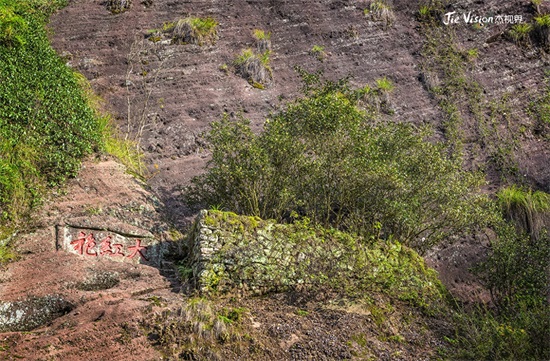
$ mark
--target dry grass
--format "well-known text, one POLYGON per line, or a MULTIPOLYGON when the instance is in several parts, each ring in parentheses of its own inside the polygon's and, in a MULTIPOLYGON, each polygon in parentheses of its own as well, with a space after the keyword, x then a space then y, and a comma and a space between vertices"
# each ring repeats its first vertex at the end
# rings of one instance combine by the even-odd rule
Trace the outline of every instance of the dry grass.
POLYGON ((161 347, 168 357, 180 357, 177 359, 199 359, 218 360, 222 359, 219 353, 220 345, 239 345, 241 338, 239 325, 242 320, 242 314, 247 311, 241 308, 228 310, 215 305, 212 301, 201 298, 191 298, 179 309, 172 311, 163 311, 154 321, 153 325, 149 324, 148 328, 152 327, 149 333, 149 337, 157 341, 157 346, 161 347))

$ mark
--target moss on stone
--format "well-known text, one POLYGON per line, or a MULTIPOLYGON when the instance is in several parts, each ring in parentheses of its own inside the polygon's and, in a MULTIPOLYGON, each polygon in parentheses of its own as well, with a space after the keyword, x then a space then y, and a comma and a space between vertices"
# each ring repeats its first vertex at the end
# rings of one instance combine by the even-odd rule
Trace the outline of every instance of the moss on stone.
POLYGON ((329 288, 350 297, 362 297, 369 292, 382 292, 393 298, 433 312, 444 300, 446 293, 435 272, 427 267, 421 257, 413 250, 394 240, 367 240, 336 230, 310 225, 307 220, 290 224, 278 224, 255 217, 241 216, 229 212, 213 211, 202 211, 196 223, 190 239, 192 252, 190 259, 195 283, 201 292, 208 294, 242 293, 257 294, 301 288, 314 289, 329 288))

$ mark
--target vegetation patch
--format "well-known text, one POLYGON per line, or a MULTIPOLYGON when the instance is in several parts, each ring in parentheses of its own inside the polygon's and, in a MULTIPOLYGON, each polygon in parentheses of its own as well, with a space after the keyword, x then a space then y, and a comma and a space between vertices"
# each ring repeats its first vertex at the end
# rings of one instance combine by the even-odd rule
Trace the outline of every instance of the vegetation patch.
POLYGON ((384 29, 390 27, 395 21, 395 15, 392 6, 385 0, 372 0, 369 7, 364 10, 364 14, 370 17, 373 21, 380 22, 384 25, 384 29))
POLYGON ((550 44, 550 14, 546 14, 544 15, 540 15, 534 18, 534 34, 535 38, 540 45, 547 49, 550 44))
POLYGON ((325 49, 323 46, 315 45, 311 48, 310 53, 313 55, 320 61, 323 61, 326 56, 325 49))
POLYGON ((513 186, 501 189, 497 194, 498 200, 506 218, 517 226, 518 232, 527 232, 533 238, 538 238, 543 228, 549 229, 550 223, 550 195, 541 191, 533 191, 529 189, 522 189, 514 185, 513 186))
POLYGON ((262 54, 264 54, 271 51, 271 32, 265 32, 264 30, 258 29, 253 30, 253 35, 256 40, 256 47, 257 53, 262 54))
POLYGON ((190 17, 178 20, 173 27, 169 26, 162 30, 166 32, 170 32, 172 36, 172 42, 175 44, 195 44, 201 46, 207 44, 215 44, 218 38, 218 33, 217 31, 218 23, 214 18, 208 17, 204 18, 196 17, 190 17))
POLYGON ((521 24, 516 24, 512 26, 510 30, 508 31, 508 35, 512 41, 519 45, 523 45, 528 46, 530 43, 530 39, 533 28, 532 24, 528 23, 519 23, 521 24))
POLYGON ((247 313, 247 309, 239 308, 225 308, 214 302, 203 298, 191 298, 180 308, 163 312, 152 321, 145 325, 148 329, 148 337, 157 346, 161 348, 165 357, 176 357, 183 360, 194 360, 200 357, 211 360, 217 360, 222 359, 219 352, 220 346, 236 351, 241 347, 249 346, 247 336, 242 330, 243 315, 247 313))
POLYGON ((0 216, 3 221, 17 221, 39 202, 46 185, 52 186, 60 184, 67 178, 75 175, 84 156, 99 148, 101 137, 98 122, 90 108, 74 74, 50 46, 44 27, 48 15, 61 5, 60 1, 44 3, 32 1, 18 1, 2 0, 0 4, 1 27, 0 40, 0 216))
POLYGON ((427 142, 430 130, 415 131, 410 125, 374 122, 372 113, 358 108, 359 102, 365 95, 366 89, 350 89, 346 80, 335 83, 322 81, 317 75, 304 73, 304 96, 288 105, 286 109, 267 120, 264 132, 258 136, 253 133, 246 119, 230 120, 226 118, 212 124, 212 129, 208 137, 214 155, 205 174, 195 178, 186 198, 203 208, 219 204, 223 209, 283 222, 291 222, 293 213, 311 218, 311 222, 367 236, 378 234, 383 238, 394 236, 402 242, 423 251, 449 234, 455 234, 484 225, 491 217, 491 211, 487 207, 488 199, 476 190, 484 181, 480 174, 463 171, 460 162, 446 157, 444 145, 427 142))
POLYGON ((273 79, 273 75, 271 67, 269 65, 270 50, 267 50, 263 53, 257 54, 250 48, 242 51, 240 55, 235 59, 234 64, 237 73, 245 79, 252 85, 257 88, 263 89, 263 88, 271 83, 273 79))
POLYGON ((531 116, 535 119, 534 130, 533 128, 534 134, 547 140, 550 140, 550 94, 549 75, 547 72, 545 80, 545 86, 543 90, 541 95, 537 96, 535 100, 529 104, 528 111, 531 116))
POLYGON ((114 14, 118 14, 126 11, 130 8, 132 1, 130 0, 108 0, 107 3, 107 10, 114 14))

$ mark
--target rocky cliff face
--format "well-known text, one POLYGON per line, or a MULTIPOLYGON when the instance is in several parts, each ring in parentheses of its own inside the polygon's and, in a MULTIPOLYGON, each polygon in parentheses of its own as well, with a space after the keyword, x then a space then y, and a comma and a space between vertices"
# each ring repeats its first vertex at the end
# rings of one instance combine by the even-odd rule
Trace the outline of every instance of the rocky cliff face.
MULTIPOLYGON (((418 56, 422 46, 423 36, 417 31, 413 12, 406 6, 397 6, 395 26, 385 30, 381 24, 368 20, 362 11, 368 4, 363 1, 225 1, 215 3, 155 1, 149 8, 135 1, 131 9, 115 16, 96 1, 73 1, 52 19, 54 48, 71 53, 69 63, 88 77, 94 87, 120 118, 119 125, 125 131, 128 110, 127 96, 136 97, 131 113, 139 112, 146 93, 151 91, 142 143, 152 169, 158 163, 158 173, 151 181, 152 186, 170 202, 175 201, 178 189, 200 170, 206 158, 200 136, 211 121, 219 119, 222 113, 241 114, 252 119, 256 128, 260 128, 269 113, 297 95, 301 84, 293 68, 300 65, 310 71, 323 70, 330 79, 337 79, 349 75, 353 76, 352 84, 362 86, 386 75, 397 85, 391 99, 397 121, 436 123, 440 110, 419 81, 418 56), (190 14, 197 16, 211 16, 219 21, 219 39, 215 45, 173 45, 146 41, 147 30, 161 28, 163 23, 172 22, 190 14), (262 29, 271 33, 272 53, 270 63, 274 78, 273 84, 264 90, 254 88, 244 79, 234 73, 232 63, 242 50, 254 46, 253 29, 262 29), (321 61, 310 51, 314 45, 323 47, 326 54, 321 61), (132 63, 132 73, 128 74, 127 58, 130 52, 138 53, 132 63), (225 64, 229 67, 227 72, 219 69, 225 64), (158 78, 153 79, 159 69, 158 78)), ((132 119, 131 132, 137 132, 136 119, 132 119)))
MULTIPOLYGON (((449 137, 446 124, 447 111, 426 80, 447 83, 445 72, 449 59, 444 56, 439 59, 426 49, 435 36, 418 19, 419 2, 395 0, 393 4, 395 18, 390 26, 364 13, 371 2, 358 0, 330 1, 218 1, 214 3, 158 0, 133 3, 128 10, 114 15, 100 2, 89 0, 75 0, 51 19, 54 47, 66 55, 69 64, 86 75, 117 117, 120 129, 138 135, 154 176, 150 182, 159 195, 180 215, 185 209, 177 206, 180 187, 201 169, 207 159, 200 133, 224 113, 233 114, 242 113, 259 129, 270 113, 298 94, 300 84, 293 67, 300 66, 311 71, 323 70, 328 78, 336 79, 349 75, 353 77, 352 84, 362 86, 384 76, 392 80, 396 87, 390 98, 392 113, 388 120, 434 125, 443 139, 449 137), (271 33, 272 52, 270 60, 274 81, 266 90, 256 89, 235 73, 232 63, 242 50, 254 46, 253 29, 261 29, 271 33), (219 40, 213 45, 171 45, 169 41, 154 42, 146 40, 155 30, 189 15, 214 17, 219 23, 219 40), (325 49, 322 58, 312 51, 314 44, 325 49)), ((511 24, 464 24, 463 15, 472 12, 474 16, 517 15, 529 23, 535 14, 529 1, 508 2, 459 0, 451 3, 444 11, 456 11, 461 21, 435 31, 444 37, 434 41, 443 52, 450 46, 464 56, 461 77, 480 86, 479 97, 474 101, 482 107, 476 112, 464 97, 474 98, 471 93, 458 96, 451 101, 461 112, 461 129, 466 149, 466 164, 474 168, 495 157, 512 158, 522 179, 537 187, 550 191, 549 152, 548 142, 533 134, 534 121, 527 111, 528 103, 536 98, 543 86, 547 54, 536 46, 518 46, 505 35, 511 24), (490 152, 488 142, 507 143, 505 147, 490 152), (495 135, 489 141, 483 131, 495 135), (490 123, 484 131, 481 123, 490 123)), ((489 171, 490 179, 498 184, 501 178, 497 171, 489 171)))
MULTIPOLYGON (((448 142, 463 153, 465 167, 486 171, 490 193, 506 182, 520 183, 550 192, 550 141, 538 132, 538 122, 530 107, 544 92, 548 53, 533 38, 521 44, 510 39, 511 23, 466 23, 463 16, 520 16, 523 22, 532 24, 536 11, 530 1, 454 0, 440 12, 456 12, 458 22, 445 26, 439 18, 435 27, 423 21, 418 10, 425 2, 393 0, 393 22, 389 25, 364 12, 370 8, 370 1, 356 0, 290 1, 281 0, 249 1, 184 2, 164 0, 134 1, 126 11, 114 15, 103 3, 91 0, 74 0, 51 19, 52 43, 75 69, 84 73, 115 116, 120 129, 139 139, 146 156, 151 177, 148 181, 156 194, 167 207, 173 223, 188 226, 193 220, 180 195, 181 188, 203 168, 209 156, 201 136, 211 122, 226 113, 233 117, 240 113, 251 119, 256 130, 260 131, 265 118, 299 94, 301 84, 293 67, 300 66, 310 71, 322 70, 329 79, 352 75, 352 85, 363 86, 386 76, 396 85, 388 100, 391 107, 383 119, 433 125, 436 139, 448 142), (232 63, 244 48, 255 47, 254 28, 271 33, 273 82, 265 90, 257 89, 236 73, 232 63), (153 42, 155 34, 171 23, 189 15, 214 18, 219 22, 217 42, 213 45, 171 44, 170 40, 153 42), (312 51, 314 46, 324 49, 322 56, 312 51)), ((462 272, 486 252, 479 241, 449 247, 432 257, 433 264, 449 281, 451 288, 471 290, 472 276, 462 272)))

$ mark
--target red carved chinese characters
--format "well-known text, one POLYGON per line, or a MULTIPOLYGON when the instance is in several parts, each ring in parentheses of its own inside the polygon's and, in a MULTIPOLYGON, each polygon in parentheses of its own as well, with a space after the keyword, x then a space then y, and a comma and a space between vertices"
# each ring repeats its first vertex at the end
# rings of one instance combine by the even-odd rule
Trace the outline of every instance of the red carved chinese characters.
POLYGON ((112 238, 113 237, 109 235, 105 239, 104 238, 100 244, 100 255, 106 255, 123 257, 125 256, 122 252, 123 245, 121 244, 111 244, 112 238))
POLYGON ((81 255, 85 254, 89 256, 97 256, 97 251, 89 251, 96 246, 95 238, 91 232, 88 236, 85 232, 80 232, 76 240, 71 241, 71 245, 73 245, 75 250, 81 255))
POLYGON ((147 262, 149 260, 145 257, 145 253, 148 247, 141 245, 141 239, 135 239, 135 245, 127 247, 129 252, 128 256, 123 252, 124 244, 113 243, 113 236, 111 235, 106 236, 99 244, 98 250, 95 250, 97 244, 95 239, 93 233, 87 234, 81 230, 76 239, 70 242, 76 252, 81 255, 92 256, 103 256, 120 257, 133 258, 138 255, 147 262))
POLYGON ((133 258, 136 254, 140 253, 139 254, 143 259, 147 261, 147 259, 142 252, 142 250, 146 250, 147 247, 141 246, 141 240, 137 238, 135 246, 128 247, 128 249, 132 251, 132 253, 128 256, 126 257, 131 258, 133 258))

